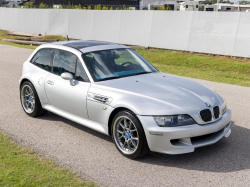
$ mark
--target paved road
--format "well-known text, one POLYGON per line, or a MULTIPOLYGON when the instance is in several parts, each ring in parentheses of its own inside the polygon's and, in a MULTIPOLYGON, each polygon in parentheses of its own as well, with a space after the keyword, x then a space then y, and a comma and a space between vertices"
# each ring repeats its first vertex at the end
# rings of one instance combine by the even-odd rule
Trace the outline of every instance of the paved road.
POLYGON ((226 100, 233 113, 232 133, 229 139, 224 138, 219 142, 212 146, 197 149, 194 153, 174 156, 152 153, 148 156, 135 161, 123 157, 116 149, 112 142, 110 137, 99 133, 51 113, 37 119, 29 117, 24 113, 19 102, 18 81, 21 75, 22 64, 27 58, 31 54, 32 50, 0 45, 0 130, 6 133, 16 141, 35 150, 45 157, 51 158, 59 164, 67 167, 80 174, 84 179, 96 181, 99 184, 107 186, 212 186, 250 186, 250 88, 231 85, 200 80, 194 80, 212 88, 222 95, 226 100))

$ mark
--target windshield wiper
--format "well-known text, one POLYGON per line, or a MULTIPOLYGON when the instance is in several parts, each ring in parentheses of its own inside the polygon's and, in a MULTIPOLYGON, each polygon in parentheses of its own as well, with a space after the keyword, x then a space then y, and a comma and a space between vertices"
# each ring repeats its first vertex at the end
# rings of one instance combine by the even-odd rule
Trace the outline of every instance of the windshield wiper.
POLYGON ((141 73, 132 74, 131 76, 143 74, 153 73, 151 72, 139 72, 141 73))
POLYGON ((112 77, 108 77, 98 80, 99 83, 99 81, 110 80, 119 78, 123 78, 120 76, 114 76, 112 77))
POLYGON ((109 77, 98 80, 99 81, 109 80, 121 78, 132 76, 143 74, 153 73, 151 72, 139 72, 141 73, 131 74, 121 76, 117 76, 109 77))

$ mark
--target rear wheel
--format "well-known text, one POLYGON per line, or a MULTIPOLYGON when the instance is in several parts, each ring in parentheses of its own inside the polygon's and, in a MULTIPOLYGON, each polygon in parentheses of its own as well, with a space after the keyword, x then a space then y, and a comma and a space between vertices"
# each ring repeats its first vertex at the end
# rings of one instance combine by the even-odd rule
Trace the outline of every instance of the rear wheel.
POLYGON ((129 158, 134 159, 141 157, 145 155, 149 152, 149 149, 147 143, 145 134, 143 129, 139 121, 136 116, 129 111, 121 111, 114 117, 112 125, 112 137, 115 144, 120 153, 129 158))
POLYGON ((20 96, 21 104, 26 114, 32 117, 40 116, 45 114, 47 111, 42 108, 39 98, 36 91, 34 87, 30 82, 26 81, 21 86, 20 92, 20 96))

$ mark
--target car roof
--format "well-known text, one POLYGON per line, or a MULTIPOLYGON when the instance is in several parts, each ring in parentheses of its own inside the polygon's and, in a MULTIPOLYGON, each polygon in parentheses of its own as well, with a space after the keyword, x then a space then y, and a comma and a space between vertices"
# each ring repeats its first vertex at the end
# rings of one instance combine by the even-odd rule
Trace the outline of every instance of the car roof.
POLYGON ((80 40, 77 40, 73 41, 67 41, 57 42, 51 43, 57 45, 65 46, 79 50, 84 53, 96 51, 112 49, 129 48, 128 46, 118 44, 114 43, 105 42, 99 41, 88 41, 80 40))

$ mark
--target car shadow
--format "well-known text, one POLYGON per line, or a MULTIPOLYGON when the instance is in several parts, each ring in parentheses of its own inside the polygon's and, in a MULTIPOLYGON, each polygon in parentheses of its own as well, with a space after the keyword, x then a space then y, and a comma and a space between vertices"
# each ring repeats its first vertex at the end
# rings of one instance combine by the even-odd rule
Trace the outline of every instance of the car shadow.
POLYGON ((37 117, 37 119, 53 121, 60 121, 64 123, 66 123, 66 124, 83 131, 87 133, 95 136, 109 142, 113 142, 112 141, 111 137, 94 130, 77 123, 60 116, 51 112, 48 112, 47 114, 43 116, 37 117))
MULTIPOLYGON (((227 138, 223 138, 215 144, 206 147, 198 148, 192 153, 183 154, 179 155, 170 155, 151 152, 150 154, 142 158, 137 159, 136 161, 151 165, 156 165, 170 167, 175 167, 190 170, 195 170, 213 172, 230 172, 243 170, 250 169, 250 129, 249 129, 235 125, 233 120, 231 126, 232 131, 231 135, 227 138)), ((44 120, 61 121, 73 127, 83 131, 99 138, 108 142, 112 142, 111 137, 103 134, 74 122, 57 115, 49 112, 48 114, 38 118, 44 120)))

